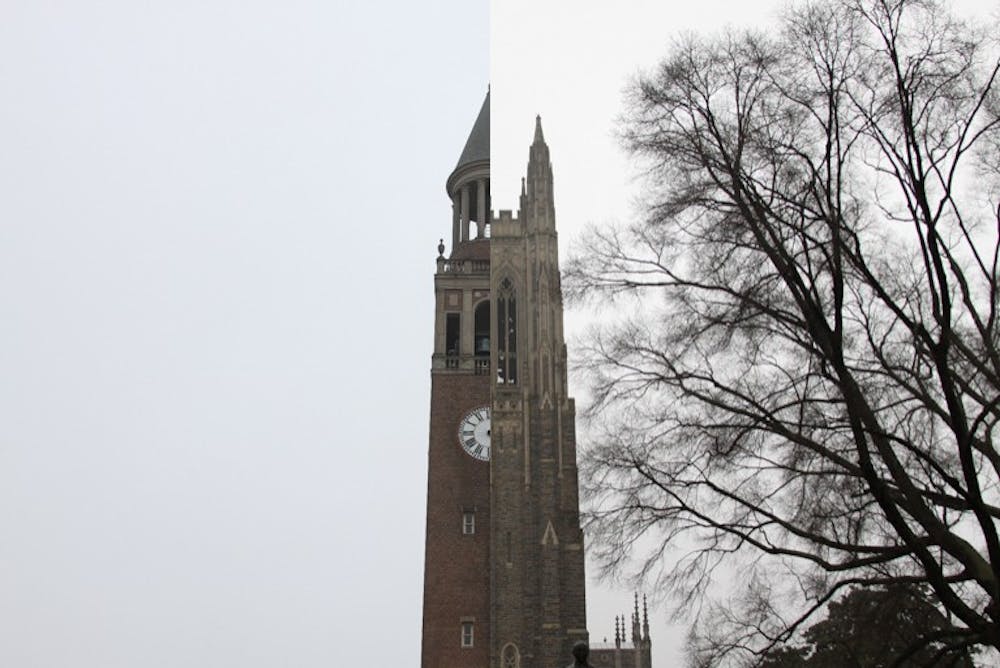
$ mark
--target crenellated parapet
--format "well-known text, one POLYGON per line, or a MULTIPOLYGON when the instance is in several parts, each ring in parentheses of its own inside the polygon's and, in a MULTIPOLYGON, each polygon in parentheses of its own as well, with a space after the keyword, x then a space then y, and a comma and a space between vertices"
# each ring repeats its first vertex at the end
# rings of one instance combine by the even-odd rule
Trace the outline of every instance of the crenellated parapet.
POLYGON ((504 238, 519 237, 523 236, 521 221, 515 216, 511 210, 500 210, 497 215, 492 218, 491 227, 491 238, 499 237, 504 238))

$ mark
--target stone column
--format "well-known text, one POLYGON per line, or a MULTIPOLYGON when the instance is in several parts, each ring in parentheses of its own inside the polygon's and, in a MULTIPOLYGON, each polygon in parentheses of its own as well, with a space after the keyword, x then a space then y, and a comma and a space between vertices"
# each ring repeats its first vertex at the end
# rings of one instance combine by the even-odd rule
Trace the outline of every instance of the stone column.
POLYGON ((477 192, 477 239, 484 238, 485 234, 486 217, 487 213, 486 200, 486 183, 484 179, 479 179, 477 182, 478 191, 477 192))
POLYGON ((470 218, 470 214, 469 209, 470 205, 469 198, 469 187, 468 184, 461 186, 461 201, 460 224, 461 224, 460 239, 462 241, 468 240, 468 230, 470 218))
POLYGON ((452 195, 453 218, 453 232, 451 250, 453 252, 461 240, 460 229, 460 196, 456 193, 452 195))

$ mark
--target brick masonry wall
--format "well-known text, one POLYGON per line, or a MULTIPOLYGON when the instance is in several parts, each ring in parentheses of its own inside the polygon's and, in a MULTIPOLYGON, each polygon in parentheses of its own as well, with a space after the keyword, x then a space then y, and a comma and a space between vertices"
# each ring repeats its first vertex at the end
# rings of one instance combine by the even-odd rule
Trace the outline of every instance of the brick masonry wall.
POLYGON ((488 665, 490 640, 489 559, 489 463, 477 460, 465 453, 459 445, 457 434, 459 423, 469 410, 490 404, 490 376, 477 376, 464 373, 443 372, 432 374, 424 591, 422 668, 466 668, 488 665), (475 630, 474 647, 460 647, 462 620, 473 620, 475 630), (462 534, 462 513, 466 510, 475 510, 476 533, 470 536, 462 534))

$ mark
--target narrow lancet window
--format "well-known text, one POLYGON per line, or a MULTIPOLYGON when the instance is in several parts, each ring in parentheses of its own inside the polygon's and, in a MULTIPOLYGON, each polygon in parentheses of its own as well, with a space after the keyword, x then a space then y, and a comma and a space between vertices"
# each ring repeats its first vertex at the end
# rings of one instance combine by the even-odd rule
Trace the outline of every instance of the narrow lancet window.
POLYGON ((500 281, 497 300, 497 343, 498 355, 497 384, 517 384, 516 307, 516 301, 513 283, 510 279, 505 277, 500 281))

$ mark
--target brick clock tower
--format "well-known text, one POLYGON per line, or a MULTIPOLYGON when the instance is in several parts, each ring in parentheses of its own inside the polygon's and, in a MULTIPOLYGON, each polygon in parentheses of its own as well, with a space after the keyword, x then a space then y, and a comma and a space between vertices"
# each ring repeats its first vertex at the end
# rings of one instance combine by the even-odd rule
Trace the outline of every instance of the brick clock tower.
POLYGON ((446 182, 453 206, 451 251, 447 258, 442 240, 435 277, 435 329, 432 371, 423 622, 422 668, 554 668, 571 662, 571 648, 578 640, 587 640, 583 536, 579 525, 574 402, 567 393, 563 315, 549 150, 538 118, 516 217, 510 210, 492 216, 489 176, 489 98, 488 94, 455 169, 446 182))

